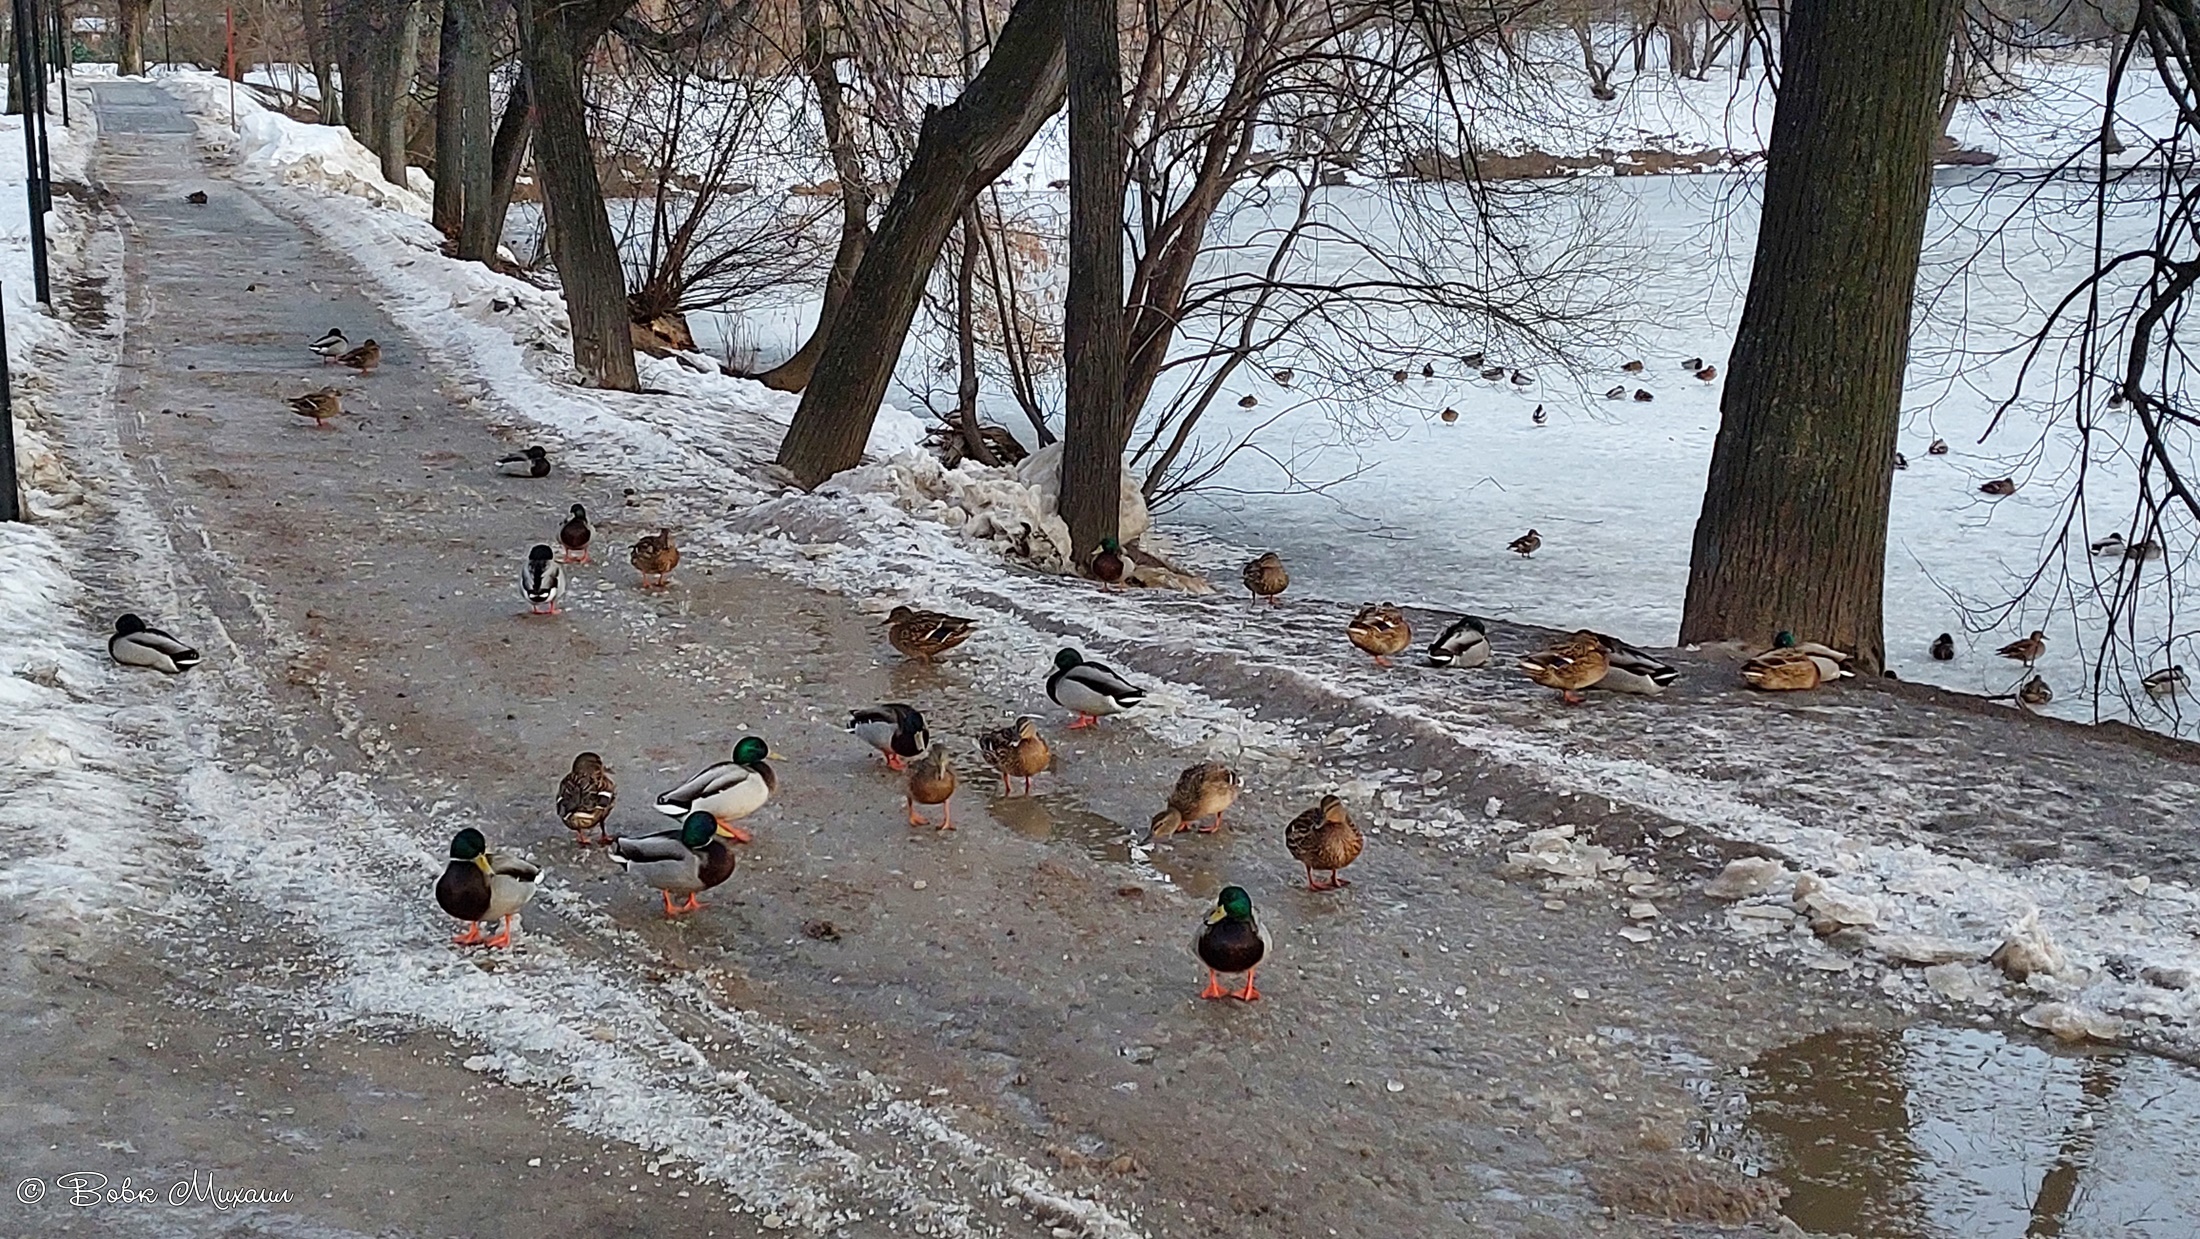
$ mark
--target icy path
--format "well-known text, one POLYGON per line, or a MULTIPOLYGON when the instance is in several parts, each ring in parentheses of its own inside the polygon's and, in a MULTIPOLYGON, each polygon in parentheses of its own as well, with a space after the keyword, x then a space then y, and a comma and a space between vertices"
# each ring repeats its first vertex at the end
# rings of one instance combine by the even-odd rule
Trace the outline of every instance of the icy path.
MULTIPOLYGON (((499 478, 487 463, 529 436, 495 419, 515 392, 471 390, 360 295, 357 273, 282 213, 295 199, 208 179, 158 94, 125 82, 101 90, 110 135, 99 171, 128 222, 117 415, 85 421, 82 461, 112 471, 124 553, 169 572, 209 665, 173 686, 192 749, 177 820, 161 823, 179 871, 133 968, 186 1028, 240 1018, 293 1064, 285 1169, 313 1185, 303 1206, 262 1220, 279 1233, 517 1234, 703 1231, 1048 1235, 1448 1233, 1669 1235, 1673 1226, 1604 1216, 1584 1169, 1679 1155, 1697 1105, 1668 1047, 1713 1065, 1854 1016, 1841 984, 1793 988, 1721 942, 1640 958, 1596 917, 1556 917, 1459 848, 1380 839, 1346 900, 1293 892, 1275 828, 1318 784, 1366 785, 1392 763, 1371 753, 1314 761, 1315 736, 1270 728, 1272 746, 1246 755, 1248 833, 1192 840, 1138 860, 1120 823, 1144 822, 1195 738, 1246 725, 1236 706, 1189 705, 1180 724, 1067 739, 1038 800, 999 800, 973 769, 950 836, 909 831, 895 786, 839 730, 846 702, 917 699, 969 762, 969 736, 1040 702, 1018 635, 934 671, 882 664, 874 621, 844 600, 751 569, 717 529, 696 530, 675 591, 641 596, 618 552, 660 512, 713 513, 725 501, 687 473, 603 461, 601 446, 550 441, 561 465, 548 481, 499 478), (579 747, 601 750, 624 785, 619 828, 656 829, 648 795, 723 752, 749 730, 791 754, 740 871, 704 915, 668 926, 641 889, 573 846, 546 810, 556 776, 579 747), (481 1131, 423 1133, 466 1169, 463 1199, 418 1191, 420 1170, 381 1172, 402 1203, 367 1206, 317 1148, 341 1138, 323 1073, 389 1039, 420 1059, 415 1076, 374 1075, 449 1124, 451 1091, 482 1112, 481 1131), (450 833, 467 824, 550 868, 514 955, 488 963, 453 951, 427 892, 450 833), (1282 947, 1257 1008, 1202 1005, 1184 941, 1222 880, 1251 884, 1282 947), (577 499, 595 511, 608 568, 580 572, 567 617, 519 619, 515 558, 577 499), (300 349, 332 321, 388 350, 377 375, 340 379, 300 349), (318 432, 281 411, 280 397, 332 381, 348 393, 339 429, 318 432), (99 427, 119 427, 125 471, 104 450, 99 427), (1742 1011, 1748 1032, 1696 1038, 1742 1011), (1614 1048, 1613 1028, 1638 1030, 1644 1050, 1614 1048), (234 996, 180 977, 231 977, 234 996)), ((32 1140, 58 1146, 75 1126, 146 1142, 152 1127, 57 1116, 32 1140)), ((73 1065, 63 1045, 35 1067, 73 1065)))

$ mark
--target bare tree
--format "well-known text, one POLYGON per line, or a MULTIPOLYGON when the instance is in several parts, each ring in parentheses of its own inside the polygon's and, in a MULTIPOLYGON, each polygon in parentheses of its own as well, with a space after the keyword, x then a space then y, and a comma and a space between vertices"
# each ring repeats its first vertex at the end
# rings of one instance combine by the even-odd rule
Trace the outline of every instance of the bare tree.
POLYGON ((1853 650, 1865 669, 1883 668, 1882 600, 1891 477, 1915 286, 1929 192, 1933 131, 1957 0, 1795 0, 1788 20, 1755 265, 1730 361, 1703 509, 1696 529, 1681 641, 1764 640, 1783 628, 1853 650))

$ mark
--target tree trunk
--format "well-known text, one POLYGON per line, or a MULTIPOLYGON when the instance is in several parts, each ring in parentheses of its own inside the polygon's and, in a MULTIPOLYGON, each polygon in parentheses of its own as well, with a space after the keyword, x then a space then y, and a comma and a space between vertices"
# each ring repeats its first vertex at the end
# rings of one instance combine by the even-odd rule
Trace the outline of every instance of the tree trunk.
POLYGON ((332 50, 339 70, 343 120, 355 139, 371 148, 376 130, 373 117, 374 33, 370 26, 370 0, 331 0, 332 50))
POLYGON ((139 76, 145 73, 144 42, 153 0, 117 0, 119 34, 118 73, 124 76, 139 76))
POLYGON ((976 354, 975 275, 981 241, 978 207, 973 203, 963 212, 961 241, 956 279, 957 345, 958 382, 957 421, 968 454, 987 466, 998 466, 1000 462, 983 436, 978 413, 979 379, 976 354))
POLYGON ((400 0, 392 15, 393 43, 383 52, 388 62, 385 74, 377 82, 379 93, 376 106, 378 141, 374 146, 380 156, 383 178, 396 186, 407 187, 407 145, 411 90, 418 67, 418 53, 422 0, 400 0))
POLYGON ((806 487, 858 463, 896 364, 926 278, 964 207, 1011 164, 1040 126, 1061 106, 1065 86, 1062 20, 1066 0, 1017 0, 997 36, 990 59, 953 104, 929 112, 921 127, 918 145, 867 249, 777 459, 806 487))
POLYGON ((1694 545, 1680 640, 1687 643, 1734 639, 1763 646, 1780 630, 1854 651, 1864 670, 1883 670, 1882 593, 1892 471, 1915 283, 1929 198, 1933 132, 1958 0, 1795 0, 1782 44, 1780 88, 1768 151, 1760 233, 1751 280, 1729 364, 1722 411, 1694 545))
POLYGON ((1069 133, 1070 213, 1064 335, 1065 425, 1059 509, 1072 537, 1072 560, 1081 565, 1119 532, 1123 448, 1129 432, 1125 423, 1123 301, 1123 99, 1116 0, 1070 0, 1065 25, 1069 133))
POLYGON ((804 35, 805 68, 817 97, 822 124, 838 182, 843 217, 839 242, 830 267, 818 321, 803 346, 792 356, 757 378, 766 386, 783 391, 801 391, 809 382, 871 237, 869 218, 872 196, 861 158, 846 124, 843 91, 828 41, 821 0, 801 0, 799 7, 804 35))
POLYGON ((329 42, 328 0, 300 0, 299 8, 305 43, 318 93, 316 104, 317 120, 324 125, 340 124, 342 117, 340 98, 331 65, 334 58, 329 42))
POLYGON ((536 115, 537 173, 550 220, 553 252, 568 312, 576 366, 590 385, 626 391, 638 390, 624 272, 606 211, 587 130, 581 71, 587 52, 612 19, 628 7, 626 0, 614 0, 591 11, 553 0, 522 0, 520 7, 520 47, 536 115))
POLYGON ((490 185, 488 215, 485 225, 491 253, 500 245, 519 170, 523 166, 533 129, 531 98, 526 78, 523 72, 514 82, 497 125, 490 147, 489 166, 490 185))
POLYGON ((491 200, 490 177, 490 101, 489 72, 491 19, 487 0, 446 0, 438 65, 434 223, 455 242, 455 253, 462 259, 485 261, 494 251, 488 232, 491 200))

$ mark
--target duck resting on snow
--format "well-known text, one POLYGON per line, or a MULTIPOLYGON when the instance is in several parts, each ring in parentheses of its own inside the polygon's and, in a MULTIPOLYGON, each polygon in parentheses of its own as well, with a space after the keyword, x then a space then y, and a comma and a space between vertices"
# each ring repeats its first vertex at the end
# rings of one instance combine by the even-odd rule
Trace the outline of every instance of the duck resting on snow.
POLYGON ((1347 635, 1352 644, 1370 655, 1379 666, 1390 666, 1389 658, 1405 649, 1412 642, 1412 628, 1402 609, 1391 602, 1364 605, 1348 624, 1347 635))
POLYGON ((539 478, 548 476, 551 471, 551 464, 543 447, 531 445, 522 451, 500 457, 497 463, 498 471, 507 476, 539 478))
POLYGON ((125 613, 116 619, 115 630, 109 641, 110 656, 119 664, 153 669, 173 676, 196 666, 202 661, 199 653, 164 630, 152 627, 134 613, 125 613))
POLYGON ((1439 667, 1477 668, 1487 664, 1491 655, 1491 647, 1487 638, 1485 621, 1467 614, 1449 625, 1429 647, 1427 657, 1430 664, 1439 667))

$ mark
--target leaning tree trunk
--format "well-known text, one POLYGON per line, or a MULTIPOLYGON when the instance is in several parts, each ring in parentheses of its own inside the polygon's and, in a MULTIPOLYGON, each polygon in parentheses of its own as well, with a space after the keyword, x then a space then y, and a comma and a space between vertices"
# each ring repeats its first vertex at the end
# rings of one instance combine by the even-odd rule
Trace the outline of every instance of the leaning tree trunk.
POLYGON ((553 255, 565 298, 577 368, 591 385, 627 391, 639 390, 628 311, 625 275, 606 211, 587 129, 581 70, 587 52, 615 16, 629 7, 626 0, 610 0, 587 10, 555 0, 522 0, 520 7, 520 46, 536 117, 537 172, 552 228, 553 255))
POLYGON ((489 195, 488 216, 484 226, 487 232, 489 250, 493 252, 500 244, 519 172, 530 144, 533 129, 532 102, 526 78, 523 72, 514 81, 493 135, 489 156, 489 195))
POLYGON ((1732 354, 1702 512, 1696 530, 1680 639, 1688 643, 1734 639, 1762 645, 1780 630, 1853 650, 1864 669, 1883 669, 1882 595, 1892 469, 1915 285, 1930 188, 1930 152, 1958 0, 1795 0, 1787 22, 1754 267, 1732 354))
POLYGON ((915 151, 867 249, 777 459, 806 487, 858 463, 902 348, 923 286, 944 242, 967 203, 1008 168, 1043 123, 1060 107, 1066 89, 1062 21, 1066 0, 1017 0, 996 39, 991 56, 953 104, 927 113, 915 151))
POLYGON ((124 76, 139 76, 145 73, 144 42, 153 0, 117 0, 117 7, 119 31, 118 72, 124 76))
POLYGON ((804 37, 805 68, 816 94, 822 125, 838 183, 842 215, 839 243, 829 268, 819 318, 808 339, 796 353, 758 378, 765 386, 784 391, 798 391, 807 386, 871 237, 869 217, 872 195, 859 151, 847 126, 843 91, 824 21, 822 0, 800 0, 799 9, 804 37))
POLYGON ((1123 305, 1123 100, 1115 0, 1070 0, 1065 22, 1069 140, 1070 204, 1067 293, 1065 303, 1065 428, 1058 508, 1072 538, 1071 559, 1079 565, 1119 533, 1123 449, 1129 432, 1125 417, 1123 305))

